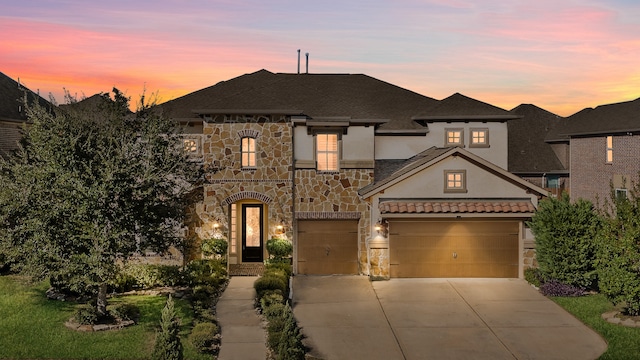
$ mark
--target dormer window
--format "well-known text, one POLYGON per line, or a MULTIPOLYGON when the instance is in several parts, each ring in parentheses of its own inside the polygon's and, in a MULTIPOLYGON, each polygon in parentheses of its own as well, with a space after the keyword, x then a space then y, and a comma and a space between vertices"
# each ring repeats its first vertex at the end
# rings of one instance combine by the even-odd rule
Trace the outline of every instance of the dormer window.
POLYGON ((460 146, 460 147, 464 146, 464 130, 462 129, 446 129, 445 132, 445 146, 460 146))
POLYGON ((241 164, 242 168, 256 168, 256 139, 251 137, 243 137, 241 140, 241 164))

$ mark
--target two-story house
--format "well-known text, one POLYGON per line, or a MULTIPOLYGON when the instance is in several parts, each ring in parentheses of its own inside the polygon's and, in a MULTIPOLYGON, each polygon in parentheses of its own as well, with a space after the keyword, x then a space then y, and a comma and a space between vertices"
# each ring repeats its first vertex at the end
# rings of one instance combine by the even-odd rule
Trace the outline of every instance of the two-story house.
POLYGON ((162 104, 165 114, 185 124, 192 124, 193 133, 185 142, 202 161, 207 172, 202 201, 196 208, 197 225, 191 230, 201 238, 223 233, 229 240, 229 263, 236 264, 263 262, 266 256, 265 241, 274 236, 290 238, 294 245, 294 271, 299 274, 368 274, 375 278, 429 276, 517 277, 522 275, 524 227, 523 221, 531 216, 544 190, 508 172, 507 122, 519 118, 512 113, 458 94, 439 101, 364 75, 332 74, 276 74, 263 70, 226 81, 162 104))
POLYGON ((618 195, 627 195, 632 183, 638 181, 640 172, 640 98, 635 100, 598 106, 594 108, 587 108, 568 117, 548 140, 568 144, 570 156, 571 184, 570 196, 574 199, 583 198, 602 205, 609 198, 612 190, 618 195))

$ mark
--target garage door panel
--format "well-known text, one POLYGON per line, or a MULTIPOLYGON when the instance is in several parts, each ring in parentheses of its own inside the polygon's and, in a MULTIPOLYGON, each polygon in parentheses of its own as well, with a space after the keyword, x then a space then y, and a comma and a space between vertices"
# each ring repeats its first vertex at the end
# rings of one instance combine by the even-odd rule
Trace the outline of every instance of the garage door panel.
POLYGON ((392 277, 518 277, 518 222, 512 221, 399 221, 390 221, 390 260, 392 277))
POLYGON ((358 274, 358 249, 357 245, 358 237, 358 221, 300 220, 298 224, 298 237, 297 241, 298 247, 297 261, 299 274, 314 275, 345 274, 358 274))

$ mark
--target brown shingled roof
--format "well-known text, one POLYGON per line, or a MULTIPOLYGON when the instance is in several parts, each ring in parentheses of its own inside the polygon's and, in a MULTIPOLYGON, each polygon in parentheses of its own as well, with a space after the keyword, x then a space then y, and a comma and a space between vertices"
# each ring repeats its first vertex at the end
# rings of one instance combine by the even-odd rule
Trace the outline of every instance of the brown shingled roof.
POLYGON ((458 119, 482 118, 484 120, 506 120, 518 118, 518 116, 503 109, 475 99, 466 96, 459 93, 455 93, 436 104, 425 112, 421 112, 418 116, 414 116, 414 120, 435 121, 448 121, 458 119))
POLYGON ((43 106, 48 107, 52 105, 47 101, 21 84, 1 72, 0 73, 0 120, 25 121, 27 120, 26 113, 24 109, 23 100, 26 92, 28 102, 37 101, 43 106))
POLYGON ((586 108, 568 117, 566 122, 559 131, 561 135, 576 136, 605 134, 629 132, 640 132, 640 98, 634 100, 597 106, 596 108, 586 108))
POLYGON ((531 104, 522 104, 510 111, 523 118, 508 121, 508 171, 515 173, 545 173, 563 171, 567 171, 564 167, 549 143, 545 142, 547 135, 558 127, 563 119, 559 116, 531 104))
POLYGON ((191 93, 161 105, 167 115, 174 118, 197 118, 197 114, 192 113, 194 109, 208 110, 251 110, 298 109, 311 118, 328 117, 345 117, 353 119, 389 119, 390 123, 380 126, 390 130, 399 129, 415 130, 423 127, 410 119, 415 113, 432 106, 436 100, 363 74, 294 74, 272 73, 265 70, 261 70, 250 74, 246 74, 191 93))
POLYGON ((531 201, 519 199, 515 200, 454 200, 439 199, 435 200, 411 200, 401 201, 397 200, 389 201, 384 201, 379 204, 379 209, 382 214, 417 214, 440 213, 531 213, 535 211, 535 208, 531 201))

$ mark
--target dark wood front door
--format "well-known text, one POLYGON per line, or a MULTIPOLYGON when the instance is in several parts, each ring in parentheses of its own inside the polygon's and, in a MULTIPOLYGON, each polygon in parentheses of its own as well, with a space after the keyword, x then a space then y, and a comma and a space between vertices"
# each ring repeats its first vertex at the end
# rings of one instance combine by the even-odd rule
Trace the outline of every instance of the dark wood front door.
POLYGON ((242 262, 263 262, 263 204, 244 204, 242 207, 242 262))

